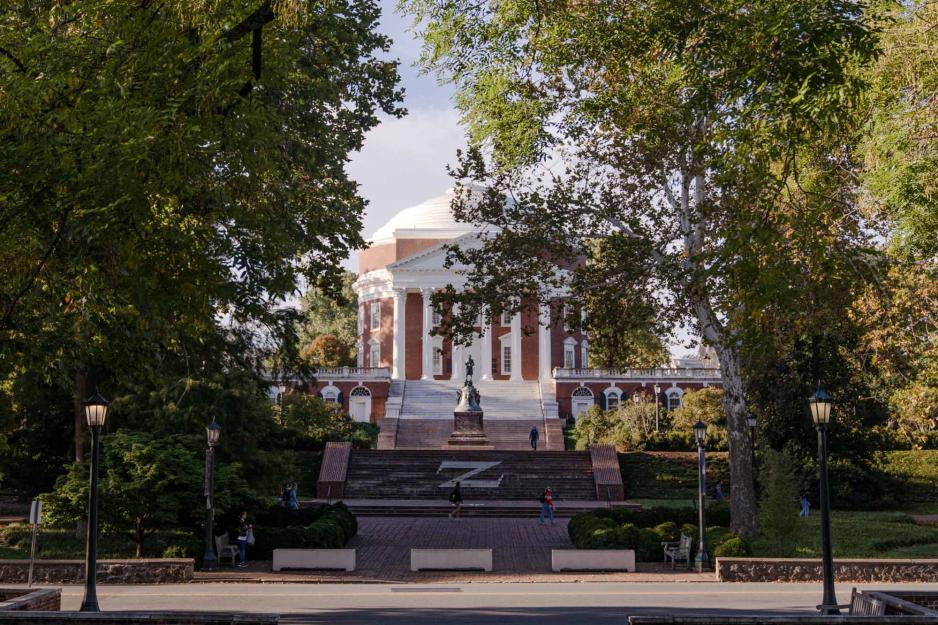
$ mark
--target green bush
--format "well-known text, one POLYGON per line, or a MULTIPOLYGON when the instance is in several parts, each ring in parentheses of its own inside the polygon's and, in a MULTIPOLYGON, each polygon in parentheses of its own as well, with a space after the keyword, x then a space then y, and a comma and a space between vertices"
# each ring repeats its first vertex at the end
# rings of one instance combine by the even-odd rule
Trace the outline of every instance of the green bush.
POLYGON ((792 553, 794 546, 794 539, 797 532, 799 491, 799 485, 792 458, 786 453, 768 449, 765 453, 765 464, 761 474, 761 488, 762 496, 759 503, 758 520, 760 531, 772 549, 772 556, 785 557, 792 553))
POLYGON ((713 549, 713 557, 744 557, 749 555, 749 548, 746 542, 739 536, 733 535, 722 542, 713 549))
POLYGON ((344 504, 339 503, 329 506, 308 509, 302 508, 297 511, 275 506, 258 518, 272 524, 268 525, 256 524, 254 533, 256 542, 251 549, 251 556, 256 559, 270 559, 275 548, 342 548, 357 532, 357 520, 344 504))
POLYGON ((183 545, 170 545, 165 548, 161 557, 168 558, 193 558, 195 554, 191 552, 191 548, 183 545))
POLYGON ((672 521, 668 521, 655 526, 653 529, 660 541, 677 541, 680 537, 680 530, 677 524, 672 521))

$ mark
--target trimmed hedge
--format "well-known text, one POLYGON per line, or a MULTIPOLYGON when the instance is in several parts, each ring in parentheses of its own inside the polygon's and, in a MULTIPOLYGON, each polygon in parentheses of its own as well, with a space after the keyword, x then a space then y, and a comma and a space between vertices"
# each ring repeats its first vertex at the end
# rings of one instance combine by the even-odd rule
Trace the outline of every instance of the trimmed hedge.
MULTIPOLYGON (((575 515, 569 522, 568 531, 571 540, 578 549, 634 549, 637 561, 659 561, 662 556, 662 541, 677 541, 682 533, 695 539, 691 550, 696 549, 698 532, 697 511, 692 508, 649 508, 640 511, 609 509, 599 509, 575 515)), ((708 520, 718 521, 720 525, 707 527, 708 546, 713 554, 727 556, 731 553, 748 553, 748 545, 740 538, 731 533, 723 524, 729 525, 728 510, 724 503, 713 507, 713 515, 708 508, 708 520)))
POLYGON ((260 517, 255 530, 256 543, 252 548, 252 558, 263 559, 271 559, 274 548, 342 548, 357 532, 357 520, 344 504, 337 503, 332 505, 318 508, 302 508, 297 511, 277 506, 260 517), (270 525, 260 525, 261 520, 270 525))

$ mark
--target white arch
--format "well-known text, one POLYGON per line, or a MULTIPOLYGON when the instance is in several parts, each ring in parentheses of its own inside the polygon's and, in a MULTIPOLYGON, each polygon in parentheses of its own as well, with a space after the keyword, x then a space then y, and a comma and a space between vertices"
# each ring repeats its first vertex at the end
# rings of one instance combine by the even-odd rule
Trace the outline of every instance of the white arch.
POLYGON ((370 390, 363 386, 357 386, 350 391, 349 396, 349 415, 354 421, 361 422, 370 422, 371 418, 372 402, 372 395, 370 390))
POLYGON ((614 386, 610 386, 603 390, 603 394, 605 395, 606 405, 607 410, 616 410, 621 407, 621 400, 623 392, 620 388, 614 386))
POLYGON ((334 385, 330 382, 327 386, 323 387, 320 392, 323 400, 328 403, 338 403, 339 396, 341 392, 339 388, 334 385))
POLYGON ((592 391, 587 387, 581 386, 574 390, 571 396, 571 412, 576 419, 583 412, 594 406, 594 397, 592 391))
POLYGON ((682 407, 683 399, 684 391, 678 387, 672 387, 665 390, 666 400, 666 409, 671 410, 682 407))

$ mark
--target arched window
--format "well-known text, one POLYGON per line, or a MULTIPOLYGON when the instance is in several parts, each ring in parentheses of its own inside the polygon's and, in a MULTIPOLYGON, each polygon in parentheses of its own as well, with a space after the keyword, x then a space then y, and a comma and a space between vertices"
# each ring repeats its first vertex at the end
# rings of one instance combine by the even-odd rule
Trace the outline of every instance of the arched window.
POLYGON ((571 411, 576 418, 583 412, 592 407, 594 403, 594 399, 592 391, 588 387, 582 386, 573 391, 571 398, 571 411))
POLYGON ((605 409, 610 410, 618 410, 621 405, 622 390, 615 387, 609 387, 603 391, 605 402, 605 409))
POLYGON ((673 386, 665 391, 667 401, 666 402, 667 410, 673 410, 681 407, 682 403, 683 390, 673 386))
POLYGON ((330 383, 330 384, 322 389, 319 394, 325 403, 341 403, 341 393, 340 389, 330 383))

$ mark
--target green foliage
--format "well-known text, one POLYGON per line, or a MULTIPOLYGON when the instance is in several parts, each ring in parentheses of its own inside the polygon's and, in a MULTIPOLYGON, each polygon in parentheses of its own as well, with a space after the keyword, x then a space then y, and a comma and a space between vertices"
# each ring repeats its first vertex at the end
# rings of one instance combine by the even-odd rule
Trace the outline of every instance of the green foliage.
MULTIPOLYGON (((696 452, 637 452, 619 454, 620 468, 629 498, 653 498, 694 499, 697 493, 698 461, 696 452)), ((707 454, 707 469, 708 483, 713 485, 722 480, 727 493, 730 483, 727 462, 727 457, 725 453, 712 452, 707 454)))
POLYGON ((713 549, 712 557, 745 557, 750 555, 750 550, 746 541, 742 538, 738 536, 731 536, 724 540, 713 549))
POLYGON ((314 338, 300 353, 300 357, 311 365, 318 367, 354 366, 355 358, 349 347, 334 335, 330 334, 321 334, 314 338))
POLYGON ((897 451, 882 453, 877 460, 877 467, 890 481, 889 486, 895 493, 900 503, 906 505, 924 502, 938 502, 938 450, 919 450, 917 451, 897 451))
POLYGON ((285 395, 282 401, 282 413, 281 418, 284 425, 300 436, 294 443, 296 447, 306 449, 322 449, 326 442, 351 440, 356 447, 368 448, 373 447, 377 439, 377 427, 370 423, 361 423, 353 421, 348 415, 342 412, 341 406, 334 403, 328 403, 317 397, 303 393, 290 393, 285 395))
POLYGON ((779 558, 790 555, 794 546, 793 539, 797 529, 800 492, 799 483, 791 457, 783 452, 768 450, 765 455, 765 460, 761 472, 761 497, 758 514, 760 532, 771 549, 771 553, 779 558))
MULTIPOLYGON (((203 544, 201 538, 189 532, 177 530, 160 530, 151 535, 145 542, 141 555, 148 558, 169 557, 194 557, 202 553, 203 544), (180 555, 166 556, 167 551, 180 555)), ((37 536, 37 557, 44 559, 64 559, 79 560, 85 557, 85 535, 77 535, 74 527, 59 529, 42 527, 37 536)), ((0 551, 6 557, 14 559, 29 559, 31 541, 31 527, 27 525, 11 525, 0 530, 0 551)), ((137 545, 124 533, 103 532, 98 538, 98 558, 124 559, 134 557, 137 551, 137 545)))
POLYGON ((352 272, 344 271, 341 277, 341 289, 337 291, 326 290, 317 286, 310 287, 302 297, 300 303, 299 337, 301 354, 309 352, 310 354, 326 351, 321 349, 311 350, 312 346, 317 339, 324 336, 331 336, 335 338, 335 344, 340 347, 328 350, 334 355, 340 356, 327 361, 321 358, 307 357, 310 362, 323 366, 354 365, 357 348, 357 313, 356 309, 357 297, 351 286, 358 276, 352 272))
MULTIPOLYGON (((145 542, 158 530, 188 526, 189 516, 202 505, 203 462, 186 444, 192 441, 180 436, 157 437, 149 433, 122 431, 103 437, 102 444, 99 491, 99 517, 104 533, 126 534, 135 542, 137 558, 143 553, 145 542)), ((85 517, 88 494, 88 466, 76 463, 58 483, 54 491, 44 496, 47 523, 52 527, 66 527, 85 517)), ((223 466, 216 471, 216 505, 222 514, 243 487, 237 474, 237 467, 223 466)))
POLYGON ((274 548, 341 548, 357 533, 357 522, 353 514, 341 502, 330 506, 296 511, 274 507, 266 512, 255 525, 255 534, 256 542, 251 552, 257 559, 270 559, 274 548))

